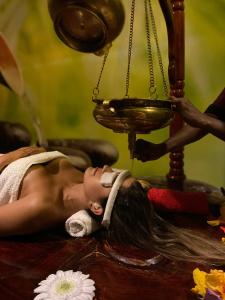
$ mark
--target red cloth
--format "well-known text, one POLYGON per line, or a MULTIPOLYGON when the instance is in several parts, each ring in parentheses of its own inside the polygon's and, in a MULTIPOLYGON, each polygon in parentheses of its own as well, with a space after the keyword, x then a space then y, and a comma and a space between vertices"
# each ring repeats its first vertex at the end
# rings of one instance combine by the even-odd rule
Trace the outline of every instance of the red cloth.
POLYGON ((209 210, 207 198, 206 194, 202 192, 192 192, 172 190, 168 189, 150 188, 147 194, 149 199, 155 208, 166 211, 183 212, 201 214, 208 214, 209 210))
POLYGON ((220 226, 220 228, 225 234, 225 226, 220 226))

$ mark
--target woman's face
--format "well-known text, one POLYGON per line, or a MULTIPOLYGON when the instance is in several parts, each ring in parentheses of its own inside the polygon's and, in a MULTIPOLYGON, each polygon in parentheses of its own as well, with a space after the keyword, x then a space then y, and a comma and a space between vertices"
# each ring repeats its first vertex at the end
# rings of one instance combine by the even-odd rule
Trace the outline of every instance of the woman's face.
MULTIPOLYGON (((84 174, 83 184, 84 188, 84 191, 87 201, 98 202, 96 203, 101 203, 102 200, 108 197, 112 187, 104 187, 100 181, 101 178, 104 172, 113 172, 112 168, 108 166, 104 166, 103 168, 95 168, 91 167, 87 168, 84 174)), ((126 179, 122 185, 125 187, 129 187, 129 186, 135 179, 132 177, 130 177, 126 179)))

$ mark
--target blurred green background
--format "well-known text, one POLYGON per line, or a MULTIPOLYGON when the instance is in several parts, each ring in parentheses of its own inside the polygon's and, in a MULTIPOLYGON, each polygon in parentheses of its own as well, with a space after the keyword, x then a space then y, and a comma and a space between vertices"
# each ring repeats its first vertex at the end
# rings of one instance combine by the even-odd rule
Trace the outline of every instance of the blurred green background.
MULTIPOLYGON (((117 134, 97 124, 92 116, 94 105, 91 100, 92 96, 92 91, 96 84, 103 59, 94 55, 76 52, 64 45, 57 37, 54 31, 47 7, 47 1, 31 0, 0 0, 0 29, 6 37, 17 58, 25 80, 26 89, 32 101, 32 105, 40 120, 45 137, 50 138, 103 138, 115 144, 119 151, 120 157, 117 165, 121 168, 132 168, 127 147, 127 136, 123 134, 117 134)), ((225 10, 225 0, 207 1, 185 0, 186 26, 186 68, 185 93, 202 112, 215 98, 224 86, 225 54, 224 24, 225 10)), ((188 178, 200 180, 218 186, 225 186, 225 143, 212 136, 208 136, 200 141, 185 148, 185 172, 188 178)), ((125 91, 125 80, 127 65, 129 17, 129 7, 130 1, 122 0, 126 10, 126 23, 120 36, 114 41, 103 76, 100 88, 100 97, 124 97, 125 91)), ((148 73, 145 35, 143 1, 138 0, 135 23, 134 44, 131 72, 131 83, 130 96, 141 97, 148 97, 148 73)), ((5 120, 24 123, 31 131, 36 141, 35 132, 26 105, 16 96, 1 85, 0 90, 0 119, 5 120)), ((167 174, 169 166, 169 160, 166 156, 157 161, 143 163, 135 161, 133 171, 135 175, 149 176, 167 174)), ((153 3, 164 66, 167 70, 167 38, 164 20, 157 1, 153 3)), ((168 127, 141 137, 154 142, 160 142, 168 137, 168 127)), ((156 76, 159 94, 161 89, 160 77, 157 69, 156 76)))

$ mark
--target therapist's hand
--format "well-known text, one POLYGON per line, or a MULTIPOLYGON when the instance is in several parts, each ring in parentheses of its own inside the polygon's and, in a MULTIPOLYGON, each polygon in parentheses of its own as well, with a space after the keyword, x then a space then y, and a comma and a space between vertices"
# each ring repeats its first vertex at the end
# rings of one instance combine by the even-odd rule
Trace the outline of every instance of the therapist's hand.
POLYGON ((134 154, 135 158, 136 158, 141 161, 144 162, 152 160, 156 160, 160 158, 162 156, 167 153, 166 145, 165 143, 157 144, 152 143, 144 140, 142 139, 138 139, 135 144, 134 154))

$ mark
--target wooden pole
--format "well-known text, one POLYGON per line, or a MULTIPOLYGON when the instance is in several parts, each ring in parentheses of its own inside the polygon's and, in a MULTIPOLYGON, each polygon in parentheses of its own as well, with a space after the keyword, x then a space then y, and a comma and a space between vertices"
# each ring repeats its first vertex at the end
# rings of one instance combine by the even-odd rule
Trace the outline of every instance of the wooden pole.
MULTIPOLYGON (((172 5, 174 25, 174 32, 175 36, 173 41, 174 43, 173 49, 175 58, 175 63, 174 70, 169 69, 170 77, 170 90, 171 96, 180 97, 184 97, 184 90, 185 68, 185 50, 184 13, 184 0, 170 0, 172 5)), ((180 148, 170 153, 170 169, 167 175, 168 183, 169 187, 179 189, 183 189, 183 183, 185 178, 184 169, 184 165, 183 158, 184 160, 183 148, 180 148)), ((175 117, 170 126, 170 136, 174 134, 181 129, 183 125, 183 121, 179 114, 175 113, 175 117)))
MULTIPOLYGON (((168 34, 169 60, 169 70, 168 68, 170 87, 170 95, 177 97, 184 97, 185 58, 184 50, 185 46, 184 19, 184 0, 159 0, 160 5, 161 7, 166 21, 168 34)), ((182 189, 185 176, 183 166, 184 168, 184 161, 183 148, 179 148, 174 151, 170 153, 170 169, 167 175, 168 185, 171 188, 178 189, 182 189)), ((175 134, 176 132, 180 130, 183 125, 183 121, 179 114, 175 112, 175 116, 170 126, 170 136, 175 134)))

